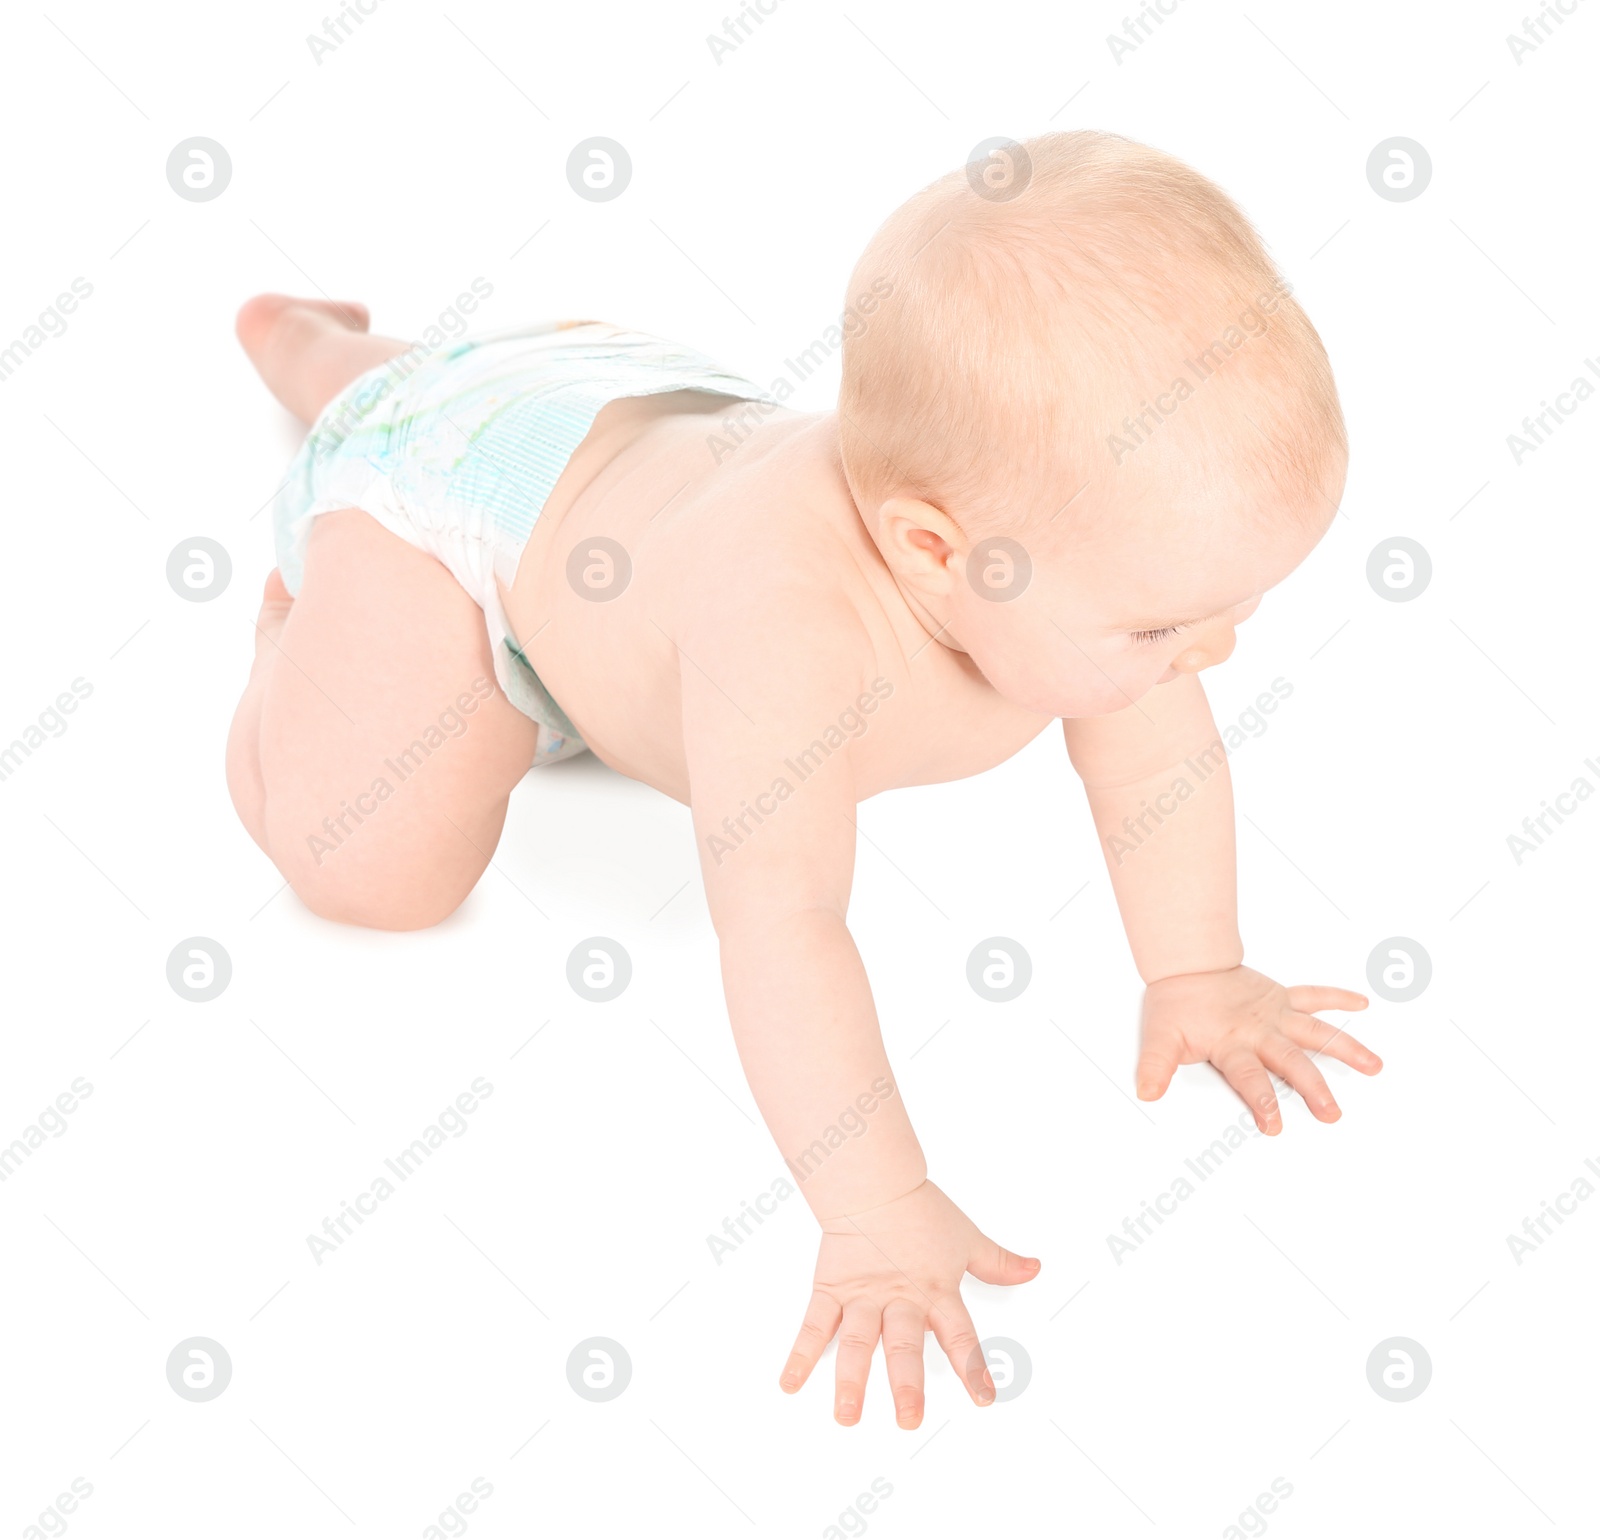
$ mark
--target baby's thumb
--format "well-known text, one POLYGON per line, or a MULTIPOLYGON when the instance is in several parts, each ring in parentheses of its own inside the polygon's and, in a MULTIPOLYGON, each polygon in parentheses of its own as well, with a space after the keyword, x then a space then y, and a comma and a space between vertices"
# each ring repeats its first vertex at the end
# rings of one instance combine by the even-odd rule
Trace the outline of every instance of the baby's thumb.
POLYGON ((1146 1028, 1136 1071, 1136 1087, 1139 1100, 1156 1100, 1164 1094, 1176 1069, 1181 1045, 1176 1033, 1156 1028, 1146 1028))
POLYGON ((1019 1256, 1008 1251, 985 1237, 981 1241, 967 1265, 968 1271, 983 1282, 998 1285, 1017 1285, 1028 1281, 1038 1274, 1041 1265, 1039 1259, 1019 1256))

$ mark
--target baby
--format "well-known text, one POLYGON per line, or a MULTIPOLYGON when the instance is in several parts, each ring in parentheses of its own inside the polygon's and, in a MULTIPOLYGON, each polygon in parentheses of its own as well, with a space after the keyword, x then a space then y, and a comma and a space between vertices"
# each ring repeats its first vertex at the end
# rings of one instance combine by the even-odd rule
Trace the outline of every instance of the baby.
POLYGON ((260 296, 240 311, 239 338, 276 398, 313 429, 276 504, 279 569, 268 580, 253 669, 228 738, 228 785, 246 828, 313 912, 348 923, 399 929, 433 925, 458 907, 492 858, 513 788, 530 767, 583 750, 691 807, 733 1033, 752 1093, 822 1230, 812 1295, 780 1385, 796 1391, 837 1334, 834 1417, 854 1424, 880 1339, 899 1426, 922 1421, 925 1331, 931 1329, 976 1404, 995 1399, 960 1280, 1018 1285, 1040 1267, 992 1242, 933 1182, 887 1059, 866 974, 847 926, 858 802, 891 788, 970 777, 1010 758, 1059 718, 1100 839, 1145 996, 1136 1093, 1159 1098, 1178 1065, 1211 1061, 1272 1135, 1281 1128, 1274 1073, 1325 1122, 1341 1114, 1311 1054, 1375 1074, 1379 1058, 1314 1013, 1364 1008, 1364 996, 1330 986, 1285 987, 1242 964, 1229 770, 1198 675, 1231 655, 1236 628, 1307 555, 1333 519, 1346 474, 1346 434, 1325 350, 1244 216, 1221 190, 1170 156, 1113 135, 1079 131, 1037 138, 941 178, 898 209, 867 246, 848 288, 838 411, 805 415, 692 351, 606 323, 572 320, 425 347, 371 336, 362 307, 260 296), (843 1111, 867 1130, 834 1148, 821 1142, 843 1111))

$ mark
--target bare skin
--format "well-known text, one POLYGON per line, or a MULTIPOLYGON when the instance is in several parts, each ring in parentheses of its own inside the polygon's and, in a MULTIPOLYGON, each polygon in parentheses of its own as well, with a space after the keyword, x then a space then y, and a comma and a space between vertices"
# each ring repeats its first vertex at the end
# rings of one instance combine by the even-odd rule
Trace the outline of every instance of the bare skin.
MULTIPOLYGON (((855 510, 838 460, 834 417, 777 410, 719 463, 707 441, 720 435, 718 417, 741 405, 718 397, 694 414, 683 410, 680 398, 642 398, 609 406, 561 479, 524 552, 514 587, 502 597, 529 661, 600 759, 686 804, 692 801, 684 739, 679 638, 699 606, 742 586, 752 603, 772 598, 767 571, 800 572, 816 567, 819 544, 829 553, 829 587, 848 594, 872 672, 897 680, 896 708, 902 731, 863 735, 849 751, 858 801, 893 787, 962 778, 1002 763, 1052 723, 1050 715, 1016 706, 991 689, 962 652, 929 644, 928 631, 899 597, 893 579, 855 510), (567 553, 595 535, 617 540, 632 556, 632 579, 621 597, 598 605, 575 591, 566 574, 567 553), (971 731, 950 733, 952 717, 971 731)), ((795 613, 797 640, 816 623, 795 613)), ((812 729, 819 729, 853 698, 847 695, 812 729)), ((756 716, 760 695, 738 703, 756 716)))
MULTIPOLYGON (((1134 957, 1147 984, 1138 1094, 1159 1097, 1179 1063, 1212 1062, 1246 1100, 1264 1133, 1282 1127, 1271 1074, 1283 1076, 1323 1122, 1340 1116, 1312 1053, 1376 1073, 1378 1058, 1314 1012, 1363 1009, 1365 997, 1334 987, 1281 985, 1245 966, 1236 922, 1232 798, 1225 760, 1159 827, 1147 822, 1183 765, 1218 741, 1198 675, 1232 651, 1235 628, 1316 543, 1315 520, 1286 516, 1242 525, 1235 497, 1203 504, 1184 489, 1126 487, 1110 530, 1094 538, 1019 530, 1033 557, 1029 584, 997 602, 979 539, 947 511, 903 495, 862 510, 842 473, 833 414, 766 413, 731 453, 708 446, 736 405, 685 393, 609 405, 558 482, 503 602, 531 663, 601 760, 691 806, 735 1038, 753 1095, 823 1231, 811 1299, 780 1385, 796 1391, 837 1334, 834 1413, 843 1424, 859 1420, 872 1356, 881 1340, 898 1424, 922 1422, 924 1334, 931 1329, 976 1404, 995 1396, 959 1282, 1025 1283, 1040 1265, 991 1241, 933 1184, 887 1059, 865 972, 847 927, 857 803, 884 790, 972 775, 1008 759, 1058 718, 1099 832, 1134 957), (631 556, 630 584, 605 604, 583 596, 566 578, 570 554, 605 535, 631 556), (1149 837, 1113 859, 1118 831, 1141 817, 1149 837)), ((471 725, 325 864, 308 860, 304 837, 414 731, 491 672, 480 614, 442 567, 352 509, 316 521, 297 599, 269 581, 254 670, 229 739, 229 783, 244 824, 312 909, 345 921, 402 928, 438 922, 466 896, 492 855, 511 790, 533 757, 535 727, 495 691, 472 708, 471 725)), ((308 423, 342 385, 407 345, 370 336, 356 310, 262 296, 240 313, 239 336, 277 398, 308 423)))

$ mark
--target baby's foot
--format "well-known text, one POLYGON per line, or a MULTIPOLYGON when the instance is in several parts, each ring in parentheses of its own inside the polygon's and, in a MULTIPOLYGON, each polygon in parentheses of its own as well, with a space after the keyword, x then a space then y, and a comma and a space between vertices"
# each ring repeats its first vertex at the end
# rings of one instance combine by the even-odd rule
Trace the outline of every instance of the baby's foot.
POLYGON ((254 359, 264 348, 281 321, 287 317, 292 325, 295 313, 305 313, 306 318, 315 315, 323 325, 330 320, 346 329, 364 332, 371 326, 368 308, 358 302, 337 302, 302 298, 273 293, 262 293, 245 302, 236 316, 236 332, 247 353, 254 359))
POLYGON ((235 329, 242 346, 276 399, 308 425, 339 387, 367 367, 366 359, 349 360, 350 346, 366 342, 370 317, 367 308, 357 303, 313 300, 268 293, 251 298, 238 312, 235 329))
POLYGON ((294 602, 285 585, 278 569, 273 568, 266 579, 261 610, 256 622, 256 646, 251 678, 270 667, 279 654, 277 640, 287 620, 294 602))
POLYGON ((260 745, 262 707, 272 671, 280 654, 277 640, 294 604, 276 568, 266 580, 261 611, 257 619, 255 653, 248 681, 231 723, 226 754, 228 788, 240 818, 256 843, 269 854, 265 826, 265 786, 261 770, 260 745))

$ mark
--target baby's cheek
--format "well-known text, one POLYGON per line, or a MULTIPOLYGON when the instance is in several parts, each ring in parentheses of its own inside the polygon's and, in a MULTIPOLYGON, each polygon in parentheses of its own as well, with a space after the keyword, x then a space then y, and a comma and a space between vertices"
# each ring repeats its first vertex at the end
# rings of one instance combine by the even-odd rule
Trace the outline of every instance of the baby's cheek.
POLYGON ((1049 626, 1042 636, 1029 626, 1022 635, 989 636, 982 639, 989 646, 973 646, 978 637, 962 638, 987 679, 1006 699, 1056 717, 1092 717, 1123 709, 1151 686, 1150 669, 1130 682, 1125 660, 1084 650, 1093 644, 1074 640, 1064 627, 1049 626))
POLYGON ((1094 671, 1089 677, 1075 681, 1075 694, 1082 706, 1071 715, 1093 716, 1105 715, 1126 709, 1138 701, 1153 685, 1148 676, 1131 677, 1108 666, 1104 672, 1094 671))

